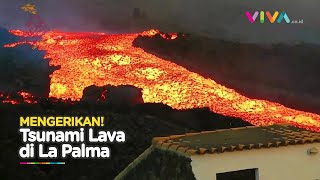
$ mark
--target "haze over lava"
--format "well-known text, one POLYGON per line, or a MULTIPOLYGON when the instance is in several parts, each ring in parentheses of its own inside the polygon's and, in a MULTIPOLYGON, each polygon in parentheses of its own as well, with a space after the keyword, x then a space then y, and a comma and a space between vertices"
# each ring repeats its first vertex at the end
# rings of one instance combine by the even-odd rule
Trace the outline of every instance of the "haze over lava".
MULTIPOLYGON (((214 112, 229 116, 238 117, 243 119, 255 125, 266 125, 276 123, 286 123, 305 128, 320 131, 320 116, 316 114, 291 109, 277 103, 262 100, 250 99, 236 92, 235 90, 227 88, 211 79, 207 79, 195 73, 189 71, 183 67, 164 59, 155 56, 146 52, 142 48, 133 47, 132 42, 140 35, 151 36, 160 33, 154 29, 140 34, 131 34, 109 35, 102 33, 72 33, 52 31, 42 35, 42 41, 34 42, 22 42, 5 45, 5 47, 13 47, 22 43, 27 43, 38 46, 39 50, 43 50, 47 52, 45 58, 50 59, 50 65, 62 67, 51 74, 50 91, 50 97, 57 97, 55 98, 78 100, 82 97, 84 88, 91 85, 102 86, 110 84, 115 86, 122 85, 132 85, 143 89, 143 96, 144 102, 157 103, 163 103, 177 109, 183 109, 203 107, 208 107, 214 112)), ((25 32, 17 30, 12 30, 11 33, 20 36, 28 36, 25 32)), ((160 34, 164 39, 173 40, 177 37, 175 34, 168 35, 160 34)))

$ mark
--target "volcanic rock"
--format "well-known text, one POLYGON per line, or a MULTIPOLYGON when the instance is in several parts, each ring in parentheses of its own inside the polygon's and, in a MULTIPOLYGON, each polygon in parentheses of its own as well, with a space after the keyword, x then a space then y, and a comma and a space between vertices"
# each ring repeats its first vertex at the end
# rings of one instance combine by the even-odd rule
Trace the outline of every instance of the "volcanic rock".
POLYGON ((15 93, 21 91, 21 90, 29 92, 34 95, 45 97, 49 95, 50 87, 50 80, 49 76, 56 68, 49 66, 49 62, 44 59, 45 51, 33 50, 31 45, 27 44, 20 45, 16 47, 10 48, 3 47, 4 45, 12 43, 19 41, 19 37, 15 36, 11 34, 5 29, 0 27, 0 87, 0 91, 15 93))
POLYGON ((105 91, 106 93, 108 86, 98 87, 93 85, 84 89, 82 99, 82 101, 90 103, 102 102, 106 100, 103 97, 105 91))
POLYGON ((144 103, 142 96, 142 90, 133 86, 126 85, 120 86, 114 86, 106 85, 108 86, 98 87, 93 85, 88 87, 83 91, 83 94, 82 101, 92 103, 103 103, 108 104, 116 108, 119 107, 131 107, 135 105, 144 103))
POLYGON ((245 126, 251 126, 251 124, 240 119, 232 117, 228 117, 211 112, 209 108, 199 108, 193 109, 177 110, 173 109, 169 106, 159 103, 155 104, 149 103, 144 103, 146 104, 141 104, 134 107, 136 112, 147 114, 152 116, 161 117, 166 120, 170 123, 178 124, 180 126, 197 131, 223 129, 245 126))

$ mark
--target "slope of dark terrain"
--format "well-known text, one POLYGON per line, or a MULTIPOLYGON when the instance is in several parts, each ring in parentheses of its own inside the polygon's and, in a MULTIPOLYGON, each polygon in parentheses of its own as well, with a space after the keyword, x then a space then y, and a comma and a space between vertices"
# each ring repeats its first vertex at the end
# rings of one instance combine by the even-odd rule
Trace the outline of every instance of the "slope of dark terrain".
POLYGON ((169 59, 173 62, 182 66, 205 77, 210 78, 221 84, 233 89, 251 98, 264 99, 280 103, 293 108, 320 113, 320 63, 319 59, 320 55, 320 45, 315 45, 302 43, 294 45, 283 44, 263 45, 233 42, 190 35, 184 35, 180 34, 176 39, 172 40, 165 39, 158 35, 152 37, 146 36, 140 36, 134 42, 134 46, 142 48, 149 53, 154 54, 162 58, 169 59))

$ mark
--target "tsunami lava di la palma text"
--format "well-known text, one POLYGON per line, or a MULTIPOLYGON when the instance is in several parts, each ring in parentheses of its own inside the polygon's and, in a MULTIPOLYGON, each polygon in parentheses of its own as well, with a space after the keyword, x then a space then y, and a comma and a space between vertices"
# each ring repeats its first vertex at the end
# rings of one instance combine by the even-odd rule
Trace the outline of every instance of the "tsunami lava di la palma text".
MULTIPOLYGON (((46 149, 44 149, 44 145, 42 143, 65 143, 61 145, 61 157, 65 159, 68 155, 74 158, 110 158, 110 148, 107 146, 87 146, 85 142, 94 143, 123 143, 127 140, 124 131, 98 131, 96 136, 93 128, 88 128, 88 137, 86 141, 85 135, 84 128, 81 128, 77 131, 34 131, 28 128, 22 128, 18 131, 22 134, 22 139, 24 143, 30 143, 26 145, 26 149, 31 149, 31 152, 33 152, 34 144, 32 143, 40 143, 38 146, 39 156, 41 158, 57 158, 58 154, 57 148, 53 146, 50 146, 46 149), (79 145, 73 145, 75 143, 82 143, 79 145), (73 144, 68 144, 72 142, 73 144)), ((29 158, 33 158, 35 154, 28 154, 27 157, 29 158)), ((21 150, 25 150, 21 148, 19 153, 21 157, 21 150)))

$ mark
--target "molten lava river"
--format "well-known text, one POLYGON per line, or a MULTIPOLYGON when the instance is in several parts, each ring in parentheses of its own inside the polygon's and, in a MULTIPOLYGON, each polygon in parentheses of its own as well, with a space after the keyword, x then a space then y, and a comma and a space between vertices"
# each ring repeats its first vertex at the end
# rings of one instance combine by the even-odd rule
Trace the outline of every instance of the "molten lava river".
MULTIPOLYGON (((183 67, 171 62, 170 60, 162 59, 146 52, 142 48, 133 47, 132 42, 139 35, 151 36, 160 33, 154 29, 140 34, 131 34, 109 35, 102 33, 70 33, 53 31, 42 34, 42 40, 37 42, 22 42, 5 45, 5 47, 13 47, 19 44, 28 43, 36 46, 39 50, 43 50, 47 52, 45 58, 50 59, 50 65, 62 67, 58 70, 54 71, 51 76, 50 91, 50 97, 65 99, 69 98, 75 101, 81 99, 84 88, 93 85, 100 86, 109 85, 131 85, 143 89, 143 98, 145 102, 156 103, 163 103, 177 109, 182 109, 204 107, 210 107, 211 111, 221 114, 241 118, 255 125, 266 125, 276 123, 286 123, 320 132, 320 115, 291 109, 277 103, 262 100, 250 99, 236 92, 235 90, 227 88, 211 79, 207 79, 196 73, 190 71, 183 67)), ((12 30, 11 33, 20 36, 31 36, 24 32, 17 30, 12 30)), ((175 34, 168 38, 161 34, 164 38, 175 39, 175 34)))

